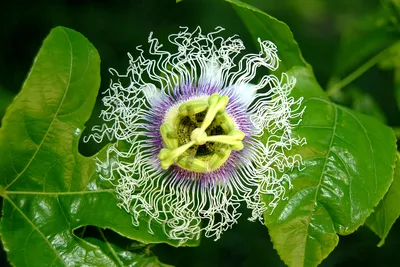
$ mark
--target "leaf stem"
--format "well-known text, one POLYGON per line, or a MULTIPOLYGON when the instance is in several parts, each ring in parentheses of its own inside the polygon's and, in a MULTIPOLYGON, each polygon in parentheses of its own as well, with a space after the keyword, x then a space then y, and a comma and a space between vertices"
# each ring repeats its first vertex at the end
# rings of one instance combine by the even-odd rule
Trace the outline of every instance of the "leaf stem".
POLYGON ((328 96, 331 96, 336 93, 349 84, 355 80, 368 70, 378 63, 384 59, 392 47, 393 46, 389 46, 389 47, 385 49, 370 59, 353 72, 346 77, 340 81, 329 87, 326 92, 327 92, 328 96))
POLYGON ((85 233, 87 228, 86 224, 83 228, 82 232, 80 236, 81 239, 83 239, 85 233))
POLYGON ((99 227, 97 228, 106 245, 110 251, 117 261, 120 266, 123 267, 124 265, 124 264, 119 257, 117 253, 111 245, 110 243, 105 236, 102 230, 99 227))

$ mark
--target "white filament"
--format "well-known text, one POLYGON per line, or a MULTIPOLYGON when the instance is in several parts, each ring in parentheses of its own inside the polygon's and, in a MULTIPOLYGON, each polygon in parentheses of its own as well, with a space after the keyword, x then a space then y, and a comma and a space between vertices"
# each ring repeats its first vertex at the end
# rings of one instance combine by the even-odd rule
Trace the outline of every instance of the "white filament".
POLYGON ((138 47, 140 54, 135 60, 129 53, 130 65, 126 74, 120 74, 113 69, 109 71, 117 77, 117 81, 112 81, 103 98, 105 108, 100 115, 105 122, 102 126, 94 127, 93 132, 85 141, 91 139, 100 143, 104 138, 117 141, 107 150, 107 160, 103 162, 98 159, 98 170, 101 178, 110 181, 115 187, 120 206, 132 215, 132 222, 136 227, 143 218, 148 219, 149 231, 152 232, 150 225, 154 221, 162 225, 165 233, 171 239, 179 240, 179 244, 198 237, 203 231, 207 237, 220 238, 221 233, 236 223, 241 214, 237 211, 241 202, 246 202, 248 208, 252 210, 251 220, 262 220, 263 213, 268 210, 272 212, 280 200, 285 198, 286 188, 291 186, 289 176, 284 172, 300 165, 302 158, 298 155, 288 155, 288 151, 295 145, 301 145, 305 143, 304 139, 292 136, 292 127, 298 123, 304 110, 300 107, 302 99, 294 100, 289 94, 295 84, 295 79, 284 74, 280 79, 273 75, 264 75, 258 83, 254 83, 257 69, 263 68, 262 73, 277 69, 279 62, 276 46, 272 42, 259 40, 261 51, 257 54, 246 54, 238 60, 235 59, 245 47, 240 39, 234 36, 225 39, 217 35, 224 29, 218 28, 214 32, 204 35, 199 27, 192 33, 183 27, 181 32, 169 36, 170 43, 176 46, 178 52, 172 53, 161 50, 162 46, 150 33, 149 40, 150 47, 148 53, 158 60, 148 59, 144 56, 144 50, 138 47), (204 186, 194 181, 200 174, 195 177, 180 177, 175 173, 161 169, 158 159, 154 155, 159 154, 149 141, 149 125, 153 123, 152 118, 159 116, 153 108, 161 98, 175 94, 179 85, 190 84, 214 84, 222 95, 230 90, 241 96, 240 101, 248 108, 245 116, 249 116, 254 128, 254 136, 249 137, 245 143, 248 155, 243 159, 223 177, 218 177, 217 181, 204 186), (271 201, 267 205, 262 199, 262 195, 272 195, 271 201))

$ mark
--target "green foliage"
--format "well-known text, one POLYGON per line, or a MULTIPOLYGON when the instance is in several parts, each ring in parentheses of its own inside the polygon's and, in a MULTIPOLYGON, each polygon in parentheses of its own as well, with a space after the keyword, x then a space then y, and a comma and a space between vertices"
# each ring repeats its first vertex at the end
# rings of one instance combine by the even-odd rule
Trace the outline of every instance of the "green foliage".
MULTIPOLYGON (((116 201, 109 183, 102 184, 95 171, 95 159, 82 157, 77 151, 78 143, 85 121, 89 118, 95 102, 100 82, 100 60, 96 49, 80 34, 69 29, 59 27, 54 29, 46 39, 25 82, 21 91, 7 111, 0 132, 0 177, 1 189, 0 194, 4 199, 1 226, 1 233, 5 248, 9 251, 9 260, 17 266, 80 266, 84 265, 105 266, 122 266, 118 257, 114 259, 107 254, 115 248, 104 241, 107 246, 101 246, 90 243, 74 235, 74 229, 87 225, 112 229, 122 235, 145 243, 164 242, 174 244, 164 236, 160 226, 156 225, 153 229, 155 235, 148 234, 146 221, 137 229, 132 227, 130 216, 116 206, 116 201)), ((119 250, 115 250, 112 254, 127 255, 119 250)), ((101 158, 105 157, 104 151, 95 156, 101 158)))
POLYGON ((392 45, 397 40, 396 36, 393 32, 394 30, 388 17, 386 11, 379 9, 373 13, 366 16, 361 20, 355 22, 346 29, 341 38, 341 43, 340 43, 333 72, 334 76, 344 77, 345 74, 356 69, 369 58, 384 50, 386 48, 392 45))
POLYGON ((306 108, 302 121, 295 129, 294 134, 306 138, 308 144, 290 151, 302 155, 304 168, 293 171, 289 174, 294 187, 289 193, 287 201, 279 205, 272 214, 265 214, 265 223, 268 228, 274 247, 288 266, 316 266, 331 253, 338 243, 339 239, 337 234, 346 235, 355 231, 365 220, 386 193, 393 179, 393 166, 395 159, 396 141, 390 128, 372 118, 357 113, 329 101, 315 79, 301 55, 288 27, 284 27, 282 22, 272 20, 270 16, 241 2, 227 0, 234 4, 238 13, 251 32, 254 38, 261 36, 265 39, 274 40, 278 45, 281 57, 284 58, 287 74, 296 77, 297 82, 292 94, 295 98, 304 97, 303 104, 306 108), (279 42, 287 43, 279 47, 279 42))
POLYGON ((238 0, 225 0, 231 3, 246 26, 253 37, 256 43, 259 37, 262 40, 273 40, 279 49, 279 56, 281 60, 279 68, 279 71, 286 71, 290 69, 294 66, 305 66, 310 67, 305 61, 302 56, 296 41, 294 40, 293 35, 288 26, 282 22, 252 6, 238 0))
MULTIPOLYGON (((177 242, 167 239, 160 225, 142 216, 140 227, 133 227, 128 213, 119 208, 111 184, 100 180, 96 172, 95 158, 106 159, 105 148, 92 157, 84 157, 78 151, 79 140, 94 107, 100 83, 100 58, 94 46, 82 35, 68 28, 56 27, 45 40, 21 91, 13 101, 11 93, 0 89, 0 119, 5 112, 0 131, 0 195, 3 199, 2 217, 0 223, 1 238, 11 263, 16 266, 165 266, 150 252, 151 243, 165 243, 176 247, 177 242), (155 234, 148 232, 149 225, 155 234)), ((301 168, 289 171, 293 187, 287 193, 287 200, 281 202, 273 213, 265 214, 265 222, 274 246, 282 260, 289 266, 318 266, 338 245, 340 235, 349 235, 364 224, 381 238, 379 246, 383 245, 400 212, 400 154, 396 150, 396 142, 391 129, 383 124, 387 120, 374 98, 356 87, 342 89, 378 63, 381 69, 393 71, 398 108, 400 106, 399 14, 400 6, 396 0, 382 0, 384 7, 349 26, 343 36, 326 94, 318 83, 311 67, 304 59, 291 31, 287 25, 261 10, 239 0, 227 0, 240 17, 256 44, 258 39, 273 41, 277 46, 281 61, 278 73, 285 72, 298 80, 291 96, 303 99, 304 114, 300 123, 293 131, 294 135, 306 138, 308 144, 293 149, 289 153, 300 154, 304 160, 301 168), (334 102, 346 103, 351 110, 334 102)), ((189 241, 186 246, 197 246, 198 241, 189 241)), ((189 0, 177 6, 189 4, 189 0)), ((267 205, 270 198, 264 198, 267 205)))
POLYGON ((394 71, 395 96, 397 104, 398 109, 400 110, 400 42, 398 41, 393 44, 387 49, 387 55, 379 64, 382 69, 393 69, 394 71))
POLYGON ((394 14, 398 11, 393 10, 393 6, 387 1, 383 1, 389 7, 386 9, 380 8, 373 13, 366 16, 361 20, 351 25, 343 35, 336 58, 335 66, 327 88, 328 94, 337 97, 334 94, 338 93, 341 89, 371 68, 378 64, 385 68, 395 68, 396 71, 395 76, 397 103, 400 103, 400 90, 398 84, 397 66, 399 66, 399 46, 398 39, 400 36, 396 16, 388 14, 394 14), (340 77, 342 77, 351 72, 345 79, 340 81, 340 77))
POLYGON ((344 91, 340 91, 331 96, 332 100, 337 103, 348 106, 352 109, 361 113, 374 117, 383 123, 387 123, 387 119, 382 109, 377 102, 374 97, 357 87, 350 87, 344 91))
POLYGON ((400 29, 400 2, 397 0, 381 0, 382 5, 383 5, 388 13, 388 16, 387 16, 395 26, 399 29, 400 29))
POLYGON ((395 93, 397 105, 397 106, 400 111, 400 68, 399 68, 395 70, 395 76, 394 80, 395 84, 395 93))
POLYGON ((0 89, 0 127, 1 125, 1 117, 2 119, 4 115, 8 106, 9 106, 12 101, 12 94, 9 92, 1 88, 0 89))
MULTIPOLYGON (((295 150, 303 156, 304 169, 294 171, 290 174, 294 188, 289 193, 289 199, 277 207, 273 214, 265 216, 267 226, 274 244, 284 261, 290 266, 316 266, 332 251, 339 241, 337 234, 346 235, 355 231, 364 221, 386 192, 392 181, 393 172, 392 168, 395 152, 395 140, 390 128, 385 126, 373 119, 359 114, 321 98, 306 98, 303 104, 307 107, 300 125, 295 129, 294 133, 307 138, 307 145, 295 150)), ((300 91, 310 90, 309 86, 303 86, 301 77, 297 75, 298 81, 296 89, 300 91)))
POLYGON ((352 102, 351 104, 351 108, 361 113, 374 117, 380 121, 384 123, 388 122, 382 110, 378 104, 372 96, 368 94, 363 92, 359 89, 354 88, 353 90, 347 90, 351 95, 352 102))
POLYGON ((115 262, 117 266, 157 267, 167 267, 171 265, 162 264, 158 261, 157 257, 151 255, 150 249, 150 245, 146 245, 139 243, 133 243, 129 240, 115 233, 110 233, 98 228, 92 229, 100 235, 97 238, 94 232, 86 237, 85 236, 88 231, 86 227, 82 230, 82 238, 91 243, 101 248, 104 253, 115 262))
POLYGON ((397 204, 400 198, 400 153, 397 151, 397 160, 395 168, 395 172, 393 178, 393 182, 390 187, 384 198, 380 202, 373 213, 369 216, 366 222, 366 225, 382 239, 378 245, 378 246, 382 246, 390 230, 394 223, 400 215, 400 206, 397 204))

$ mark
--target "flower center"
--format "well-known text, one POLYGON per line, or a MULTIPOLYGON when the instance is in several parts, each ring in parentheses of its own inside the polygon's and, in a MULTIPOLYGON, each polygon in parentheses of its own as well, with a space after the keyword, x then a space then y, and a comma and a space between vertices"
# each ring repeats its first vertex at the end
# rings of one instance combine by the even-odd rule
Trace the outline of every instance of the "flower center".
POLYGON ((158 156, 161 162, 161 168, 167 169, 174 164, 186 170, 197 172, 208 172, 216 170, 224 164, 233 150, 240 150, 244 147, 242 141, 245 135, 242 131, 236 129, 232 118, 226 113, 225 109, 229 99, 227 96, 221 96, 217 93, 208 97, 204 97, 188 101, 180 105, 178 111, 172 116, 168 116, 165 122, 160 128, 161 135, 164 142, 164 147, 160 152, 158 156))

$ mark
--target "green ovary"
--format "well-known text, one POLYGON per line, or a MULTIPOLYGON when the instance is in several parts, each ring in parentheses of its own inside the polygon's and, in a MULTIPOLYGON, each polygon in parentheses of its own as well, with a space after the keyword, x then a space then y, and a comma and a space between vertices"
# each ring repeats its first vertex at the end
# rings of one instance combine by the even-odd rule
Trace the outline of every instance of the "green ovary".
POLYGON ((213 171, 219 168, 226 162, 230 155, 232 150, 241 150, 243 146, 242 140, 246 134, 235 128, 235 124, 225 110, 227 104, 229 100, 227 96, 220 96, 217 92, 208 98, 204 97, 188 101, 180 105, 177 113, 168 117, 165 122, 160 128, 161 135, 164 143, 164 147, 158 155, 163 169, 167 169, 174 164, 186 170, 203 173, 213 171))

